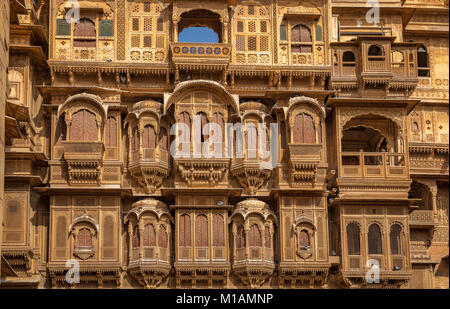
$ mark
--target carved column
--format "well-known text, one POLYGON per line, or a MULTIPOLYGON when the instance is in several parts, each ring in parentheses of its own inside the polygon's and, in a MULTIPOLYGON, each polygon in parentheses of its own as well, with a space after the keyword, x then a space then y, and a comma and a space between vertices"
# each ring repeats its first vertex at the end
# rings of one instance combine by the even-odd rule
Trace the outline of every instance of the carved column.
POLYGON ((128 233, 129 237, 128 248, 128 257, 129 261, 128 262, 130 263, 132 259, 132 239, 133 227, 131 222, 132 221, 128 222, 128 233))
POLYGON ((138 224, 139 242, 139 260, 142 260, 143 256, 143 233, 144 231, 143 222, 141 219, 138 224))

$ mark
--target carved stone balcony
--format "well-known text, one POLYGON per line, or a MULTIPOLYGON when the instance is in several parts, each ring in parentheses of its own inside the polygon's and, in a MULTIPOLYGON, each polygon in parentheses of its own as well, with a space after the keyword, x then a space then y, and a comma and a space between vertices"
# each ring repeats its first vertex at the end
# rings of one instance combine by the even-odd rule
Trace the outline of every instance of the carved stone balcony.
POLYGON ((254 159, 234 158, 232 162, 230 170, 232 176, 235 177, 250 195, 254 195, 270 177, 272 172, 272 168, 268 160, 254 159))
POLYGON ((131 156, 129 164, 129 170, 131 175, 140 185, 146 189, 147 193, 154 193, 161 185, 163 181, 169 174, 169 155, 167 151, 154 148, 150 149, 142 149, 131 152, 131 156))
POLYGON ((248 199, 238 203, 230 219, 233 223, 232 227, 234 238, 236 239, 233 250, 233 259, 232 270, 248 288, 260 288, 273 273, 275 268, 273 242, 273 224, 278 224, 278 220, 267 203, 254 199, 248 199), (252 227, 241 232, 246 235, 239 234, 239 230, 243 225, 252 227))
POLYGON ((231 45, 223 43, 171 43, 170 47, 172 55, 172 60, 178 69, 191 69, 200 68, 214 70, 225 68, 230 63, 231 49, 231 45))
POLYGON ((103 162, 104 145, 103 142, 89 142, 67 141, 63 141, 64 153, 64 158, 67 162, 68 168, 69 184, 99 184, 101 177, 101 170, 103 162))
POLYGON ((359 37, 357 41, 353 42, 337 42, 332 44, 334 58, 333 69, 333 74, 331 81, 334 88, 357 88, 366 84, 379 85, 383 85, 395 90, 404 89, 411 91, 417 87, 419 80, 417 74, 417 43, 396 43, 392 42, 392 38, 386 37, 359 37), (368 50, 372 48, 379 48, 379 55, 368 50))
POLYGON ((418 209, 413 211, 409 214, 409 223, 410 227, 416 227, 433 228, 435 225, 434 215, 433 210, 422 210, 418 209))
POLYGON ((206 185, 211 186, 215 185, 223 181, 225 175, 228 175, 228 171, 230 164, 230 159, 226 158, 215 158, 211 159, 201 158, 174 158, 176 169, 179 175, 184 182, 191 186, 202 186, 206 185))
POLYGON ((344 281, 350 288, 398 288, 408 282, 412 274, 404 256, 387 256, 380 254, 382 255, 370 255, 366 258, 354 255, 344 257, 344 264, 342 268, 342 273, 344 281), (370 270, 366 262, 368 260, 377 260, 379 267, 379 282, 370 283, 366 280, 366 276, 370 270), (399 270, 393 270, 394 268, 399 270))
POLYGON ((340 173, 339 177, 346 178, 377 179, 408 179, 408 170, 407 163, 405 160, 405 154, 401 153, 391 153, 383 152, 379 153, 373 152, 342 152, 340 163, 340 173))
POLYGON ((316 178, 317 169, 319 165, 321 158, 321 152, 322 144, 289 144, 289 153, 290 181, 293 186, 302 186, 310 184, 315 182, 316 178))
POLYGON ((449 175, 449 148, 448 144, 440 144, 422 143, 412 142, 409 146, 410 170, 411 174, 426 175, 449 175))

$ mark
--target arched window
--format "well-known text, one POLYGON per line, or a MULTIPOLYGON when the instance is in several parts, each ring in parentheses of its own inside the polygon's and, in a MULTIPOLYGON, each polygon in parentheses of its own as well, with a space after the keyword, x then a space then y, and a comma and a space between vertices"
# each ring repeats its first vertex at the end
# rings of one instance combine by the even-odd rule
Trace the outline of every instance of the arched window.
POLYGON ((207 217, 204 215, 198 215, 196 218, 196 231, 195 229, 196 235, 196 246, 199 247, 207 247, 208 245, 208 226, 207 217))
POLYGON ((159 137, 159 146, 160 150, 167 150, 168 148, 168 134, 166 128, 162 127, 160 128, 159 137))
POLYGON ((355 57, 354 53, 350 51, 345 51, 347 52, 344 52, 342 57, 343 65, 344 66, 355 66, 355 57))
POLYGON ((299 236, 299 244, 300 248, 310 247, 310 237, 308 231, 305 230, 301 230, 299 236))
POLYGON ((281 121, 280 126, 281 143, 281 147, 282 149, 286 149, 287 140, 286 139, 286 126, 285 121, 281 121))
POLYGON ((245 247, 246 246, 246 242, 245 233, 243 226, 239 226, 237 229, 236 238, 236 249, 240 249, 245 247))
POLYGON ((347 239, 348 255, 360 255, 360 231, 359 226, 355 223, 351 222, 353 223, 348 224, 346 229, 347 235, 347 239))
POLYGON ((70 130, 70 141, 82 141, 89 142, 98 140, 98 131, 96 119, 95 114, 85 109, 83 109, 76 112, 72 115, 70 130))
POLYGON ((146 125, 143 130, 142 142, 144 150, 145 149, 152 149, 156 148, 156 136, 155 129, 150 125, 146 125))
POLYGON ((178 123, 183 124, 187 127, 187 128, 186 132, 182 132, 180 128, 178 131, 178 136, 181 136, 180 141, 181 142, 186 143, 190 142, 190 137, 191 123, 189 114, 186 112, 181 112, 178 117, 178 123), (183 135, 181 134, 184 133, 183 135))
POLYGON ((224 131, 224 121, 222 113, 216 112, 213 114, 212 120, 211 122, 218 125, 218 127, 220 127, 221 132, 212 132, 213 136, 213 142, 216 143, 223 143, 224 131))
POLYGON ((143 237, 143 246, 146 247, 152 247, 156 246, 156 234, 154 226, 151 224, 147 224, 144 226, 143 237))
POLYGON ((390 237, 390 246, 391 254, 394 255, 400 255, 401 253, 401 232, 402 228, 399 224, 395 224, 391 226, 390 237))
POLYGON ((368 60, 369 62, 376 61, 384 61, 385 59, 385 53, 383 47, 376 45, 371 45, 368 50, 368 60))
POLYGON ((368 235, 368 242, 369 254, 382 254, 382 239, 380 227, 376 224, 372 224, 369 228, 368 235))
POLYGON ((258 133, 256 124, 252 123, 248 123, 247 125, 246 123, 246 130, 244 134, 245 138, 245 145, 247 152, 247 158, 251 158, 253 159, 257 157, 258 141, 258 133))
POLYGON ((310 115, 303 113, 296 115, 294 122, 293 139, 295 144, 311 143, 315 143, 315 133, 313 119, 310 115))
POLYGON ((209 10, 201 9, 194 9, 181 14, 178 24, 178 42, 187 43, 221 43, 222 41, 223 26, 220 20, 221 18, 218 14, 209 10))
POLYGON ((132 242, 132 248, 138 248, 139 246, 139 229, 137 225, 133 227, 132 242))
POLYGON ((258 224, 254 224, 250 227, 249 234, 249 246, 252 247, 261 247, 262 245, 261 233, 259 227, 256 225, 258 224))
POLYGON ((74 39, 73 43, 74 47, 96 47, 96 30, 95 23, 87 18, 82 18, 79 22, 75 24, 74 29, 74 39))
POLYGON ((132 133, 132 150, 134 151, 139 150, 140 144, 139 137, 139 133, 138 128, 137 126, 133 128, 132 133))
POLYGON ((55 133, 55 145, 60 145, 62 141, 65 141, 67 137, 67 128, 65 120, 65 113, 63 113, 60 117, 58 121, 55 133))
POLYGON ((213 218, 213 246, 225 246, 224 233, 224 221, 223 216, 219 214, 215 214, 213 218))
POLYGON ((371 45, 368 50, 368 56, 384 56, 383 48, 377 45, 371 45))
POLYGON ((180 216, 179 237, 180 246, 191 246, 191 229, 190 216, 186 214, 184 214, 180 216))
POLYGON ((107 119, 106 124, 105 133, 105 145, 106 147, 110 147, 112 148, 117 146, 117 127, 116 118, 110 115, 107 119))
POLYGON ((167 248, 168 246, 168 239, 166 228, 164 225, 160 225, 158 233, 158 244, 159 248, 167 248))
POLYGON ((417 122, 413 122, 412 125, 412 130, 413 132, 417 132, 419 131, 419 127, 417 122))
POLYGON ((270 228, 269 226, 265 226, 265 248, 271 248, 271 241, 270 228))
POLYGON ((87 228, 81 228, 78 232, 76 244, 77 249, 78 248, 84 248, 89 247, 89 248, 93 246, 92 239, 91 231, 87 228))
POLYGON ((281 24, 280 27, 280 41, 287 41, 287 28, 285 24, 281 24))
POLYGON ((418 62, 418 76, 421 77, 430 77, 429 58, 428 53, 426 47, 422 45, 418 48, 417 52, 418 62))
POLYGON ((209 137, 209 131, 204 129, 208 122, 207 116, 205 113, 201 112, 196 115, 194 122, 195 127, 194 134, 200 134, 200 138, 201 142, 205 142, 209 137))
POLYGON ((297 25, 292 28, 291 33, 291 52, 294 53, 312 53, 312 38, 310 29, 307 26, 303 25, 297 25))

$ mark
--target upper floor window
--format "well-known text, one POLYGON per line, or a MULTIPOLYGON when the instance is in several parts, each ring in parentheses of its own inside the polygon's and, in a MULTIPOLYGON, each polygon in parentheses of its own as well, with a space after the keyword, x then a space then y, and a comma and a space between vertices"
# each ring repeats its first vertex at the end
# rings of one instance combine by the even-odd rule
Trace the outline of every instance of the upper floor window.
POLYGON ((90 248, 93 246, 92 239, 91 231, 90 230, 86 228, 83 228, 78 231, 78 232, 76 240, 76 247, 79 248, 90 248))
POLYGON ((385 55, 383 47, 376 45, 371 45, 368 50, 368 60, 371 61, 384 61, 385 59, 385 55))
POLYGON ((224 234, 224 221, 223 216, 219 214, 215 214, 213 218, 213 245, 216 246, 223 246, 225 245, 224 234))
POLYGON ((237 228, 236 239, 236 249, 240 249, 245 247, 246 245, 245 231, 242 225, 237 228))
POLYGON ((417 52, 418 66, 418 76, 421 77, 430 77, 429 58, 428 53, 426 47, 422 45, 418 48, 417 52))
POLYGON ((271 239, 270 228, 269 226, 265 226, 265 248, 271 248, 271 239))
POLYGON ((300 231, 299 240, 299 246, 300 248, 305 247, 309 247, 310 245, 310 239, 309 234, 306 230, 302 230, 300 231))
POLYGON ((140 244, 139 229, 137 225, 133 227, 132 242, 132 248, 138 248, 140 244))
POLYGON ((239 63, 266 63, 270 62, 269 54, 260 57, 253 53, 246 56, 240 52, 270 52, 270 15, 266 8, 261 6, 249 5, 243 5, 238 8, 234 26, 236 43, 236 61, 239 63))
POLYGON ((139 136, 139 132, 138 127, 134 127, 132 131, 132 150, 134 151, 139 150, 140 144, 139 136))
POLYGON ((303 25, 297 25, 292 28, 291 33, 291 52, 294 53, 312 53, 312 37, 310 29, 307 26, 303 25))
POLYGON ((368 235, 368 253, 371 254, 382 254, 382 238, 381 231, 380 227, 376 224, 374 223, 369 226, 368 235))
POLYGON ((196 238, 196 246, 199 247, 207 247, 208 245, 208 221, 206 216, 204 215, 198 215, 196 218, 196 224, 195 222, 196 228, 195 232, 196 238))
POLYGON ((112 148, 117 146, 117 127, 116 118, 111 116, 110 115, 107 119, 106 123, 105 134, 105 146, 108 147, 112 148))
POLYGON ((164 225, 160 225, 158 235, 158 246, 161 248, 167 248, 168 244, 168 240, 166 227, 164 225))
POLYGON ((360 255, 360 231, 359 226, 355 223, 351 222, 353 223, 348 224, 346 229, 347 237, 347 241, 348 255, 360 255))
POLYGON ((180 21, 178 23, 178 42, 186 42, 209 43, 217 43, 222 42, 222 30, 223 28, 220 15, 209 10, 201 9, 195 9, 190 11, 182 13, 180 17, 180 21))
POLYGON ((355 66, 355 56, 353 52, 349 51, 345 51, 343 54, 342 58, 343 66, 355 66))
POLYGON ((167 150, 168 148, 168 134, 166 128, 162 127, 160 128, 159 137, 159 146, 160 150, 167 150))
POLYGON ((96 30, 95 23, 89 19, 84 18, 74 25, 74 38, 73 47, 96 47, 96 30))
POLYGON ((143 130, 142 139, 143 139, 142 142, 143 148, 148 149, 152 149, 156 148, 156 136, 155 129, 150 125, 146 125, 143 130))
POLYGON ((164 19, 163 8, 160 3, 146 1, 131 4, 129 19, 129 28, 130 60, 137 61, 154 61, 159 62, 165 60, 165 53, 164 51, 166 38, 164 19))
POLYGON ((156 232, 154 226, 151 224, 147 224, 144 226, 143 237, 143 246, 146 247, 152 247, 156 246, 156 232))
POLYGON ((70 128, 70 141, 98 141, 98 131, 96 119, 95 114, 85 109, 83 109, 74 113, 72 116, 70 128))
POLYGON ((394 255, 400 255, 401 253, 401 232, 402 228, 399 224, 395 224, 391 226, 390 237, 390 246, 391 254, 394 255))
POLYGON ((191 246, 191 229, 190 216, 186 214, 184 214, 180 216, 179 232, 179 245, 182 246, 191 246))
POLYGON ((250 227, 249 234, 249 246, 252 247, 261 247, 262 245, 261 233, 259 227, 255 224, 254 224, 250 227))
POLYGON ((303 113, 296 115, 294 122, 293 135, 293 142, 296 144, 311 143, 315 143, 315 136, 314 123, 313 119, 310 115, 303 113))

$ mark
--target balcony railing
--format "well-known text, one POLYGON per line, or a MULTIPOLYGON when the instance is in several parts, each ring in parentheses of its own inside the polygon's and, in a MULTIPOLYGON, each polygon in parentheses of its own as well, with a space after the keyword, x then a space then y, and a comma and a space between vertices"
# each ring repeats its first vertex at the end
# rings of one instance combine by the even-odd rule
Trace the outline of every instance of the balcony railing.
POLYGON ((409 222, 410 226, 422 226, 426 227, 427 226, 432 227, 435 225, 434 218, 433 210, 422 210, 418 209, 413 211, 409 214, 409 222))
POLYGON ((408 178, 408 172, 405 159, 405 154, 401 153, 388 153, 384 152, 380 153, 372 152, 343 152, 341 156, 341 164, 340 177, 361 178, 408 178))
POLYGON ((195 62, 198 64, 209 64, 210 61, 212 65, 213 64, 228 64, 230 60, 231 52, 231 45, 223 43, 171 43, 170 47, 172 55, 172 60, 176 63, 182 63, 186 60, 190 62, 190 63, 195 62), (208 63, 204 63, 203 61, 208 61, 208 63))

